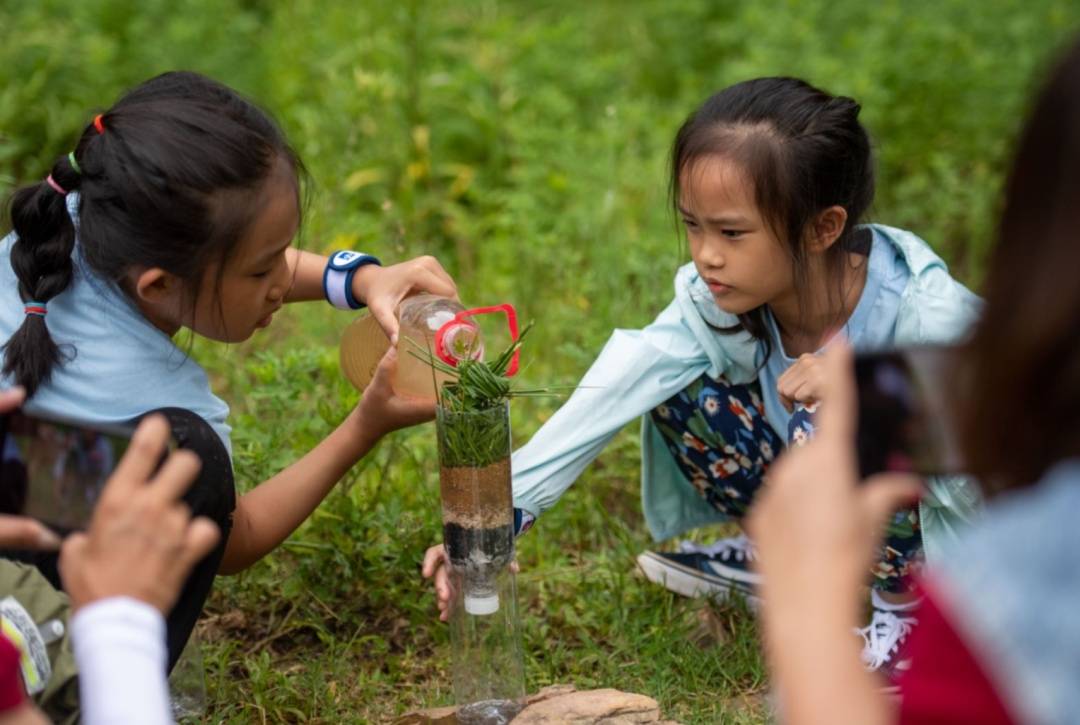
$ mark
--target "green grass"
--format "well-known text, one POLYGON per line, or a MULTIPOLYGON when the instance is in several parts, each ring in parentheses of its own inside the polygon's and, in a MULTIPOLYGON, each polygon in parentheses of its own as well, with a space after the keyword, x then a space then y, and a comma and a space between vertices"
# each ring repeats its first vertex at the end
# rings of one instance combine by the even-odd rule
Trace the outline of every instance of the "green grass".
MULTIPOLYGON (((963 0, 773 0, 750 3, 725 0, 499 2, 495 0, 320 3, 309 0, 190 0, 181 11, 164 0, 45 0, 33 3, 0 2, 0 69, 0 188, 42 176, 54 158, 69 149, 81 128, 125 86, 171 67, 200 69, 254 96, 278 116, 310 169, 314 187, 302 243, 310 249, 358 248, 390 261, 431 252, 455 275, 469 304, 513 303, 537 325, 525 347, 522 387, 575 383, 614 327, 643 326, 671 297, 673 271, 686 257, 666 204, 666 153, 678 125, 708 94, 740 78, 788 73, 858 99, 875 142, 879 174, 874 219, 918 231, 975 287, 980 279, 1011 141, 1040 72, 1080 21, 1080 8, 1070 0, 971 3, 963 0)), ((212 722, 379 722, 413 707, 450 703, 447 630, 435 620, 433 597, 417 573, 423 551, 440 536, 435 429, 430 425, 392 435, 349 474, 318 511, 280 550, 240 576, 220 580, 206 612, 203 634, 212 722)), ((640 513, 636 430, 623 431, 554 510, 520 541, 520 586, 529 690, 558 682, 641 691, 659 698, 667 715, 689 723, 762 722, 759 698, 767 689, 751 616, 738 607, 709 607, 724 642, 707 648, 694 643, 701 608, 640 580, 633 559, 649 542, 640 513)), ((358 398, 338 371, 335 343, 350 316, 318 304, 282 312, 273 328, 234 348, 198 342, 193 350, 232 407, 238 484, 247 489, 295 459, 331 430, 358 398)), ((511 406, 516 441, 526 441, 558 403, 545 399, 520 399, 511 406)))

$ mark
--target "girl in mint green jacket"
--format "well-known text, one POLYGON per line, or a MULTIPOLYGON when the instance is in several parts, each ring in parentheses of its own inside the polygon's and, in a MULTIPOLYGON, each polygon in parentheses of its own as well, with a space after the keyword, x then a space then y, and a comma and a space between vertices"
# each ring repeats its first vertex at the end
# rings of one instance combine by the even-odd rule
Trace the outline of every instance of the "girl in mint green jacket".
MULTIPOLYGON (((658 541, 707 523, 743 517, 778 453, 812 436, 814 411, 820 403, 819 354, 838 333, 860 350, 955 340, 963 335, 979 310, 978 298, 949 276, 946 266, 922 240, 907 231, 859 223, 873 200, 874 182, 869 141, 854 100, 831 95, 793 78, 763 78, 734 85, 709 98, 682 126, 673 145, 672 202, 685 227, 692 260, 675 275, 675 300, 644 330, 616 330, 576 392, 513 458, 513 488, 519 531, 523 531, 556 501, 626 423, 642 417, 642 497, 648 527, 658 541)), ((964 480, 930 481, 929 492, 917 509, 898 512, 869 580, 874 584, 872 625, 862 630, 868 667, 883 667, 914 622, 908 612, 909 575, 928 549, 933 556, 944 534, 974 511, 979 497, 964 480)), ((689 596, 737 591, 754 597, 753 544, 741 535, 706 547, 686 546, 678 553, 645 552, 638 560, 647 577, 689 596)), ((434 549, 427 559, 429 574, 439 554, 434 549)))

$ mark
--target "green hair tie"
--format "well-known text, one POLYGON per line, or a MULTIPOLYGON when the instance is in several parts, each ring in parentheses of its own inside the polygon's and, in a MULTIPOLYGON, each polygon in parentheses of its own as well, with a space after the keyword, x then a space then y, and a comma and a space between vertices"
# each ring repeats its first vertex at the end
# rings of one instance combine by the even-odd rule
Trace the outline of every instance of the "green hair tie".
POLYGON ((77 174, 81 175, 82 171, 79 165, 76 160, 74 151, 70 151, 68 155, 68 159, 71 166, 77 174))

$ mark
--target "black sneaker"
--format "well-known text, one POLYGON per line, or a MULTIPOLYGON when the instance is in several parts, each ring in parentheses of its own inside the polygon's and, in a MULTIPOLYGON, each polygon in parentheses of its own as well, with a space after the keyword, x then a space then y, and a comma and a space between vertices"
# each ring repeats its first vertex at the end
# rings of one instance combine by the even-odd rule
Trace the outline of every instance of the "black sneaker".
POLYGON ((756 555, 752 544, 744 535, 721 540, 706 548, 683 541, 681 551, 673 553, 646 551, 637 557, 638 564, 649 580, 683 596, 692 597, 706 596, 724 600, 732 591, 740 593, 750 604, 758 604, 758 599, 754 593, 760 581, 760 576, 749 568, 756 555))

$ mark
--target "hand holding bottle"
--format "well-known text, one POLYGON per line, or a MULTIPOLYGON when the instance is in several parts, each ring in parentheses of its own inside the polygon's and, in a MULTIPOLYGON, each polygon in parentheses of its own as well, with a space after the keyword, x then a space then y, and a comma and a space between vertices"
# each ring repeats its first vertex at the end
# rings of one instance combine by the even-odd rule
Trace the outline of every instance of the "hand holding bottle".
MULTIPOLYGON (((449 617, 449 607, 453 597, 448 568, 449 564, 444 543, 430 546, 425 553, 421 572, 424 579, 431 579, 436 593, 436 599, 440 621, 447 621, 449 617)), ((510 570, 516 574, 521 570, 516 560, 510 563, 510 570)))
POLYGON ((370 383, 365 389, 361 400, 352 415, 358 428, 366 438, 373 442, 392 431, 432 420, 435 416, 435 403, 433 399, 416 398, 395 393, 392 384, 398 363, 398 356, 395 347, 390 347, 381 360, 370 383))
POLYGON ((399 324, 396 314, 398 306, 404 298, 412 294, 424 292, 451 298, 457 298, 457 289, 453 280, 433 256, 422 256, 408 261, 383 268, 376 265, 367 265, 357 272, 353 279, 353 291, 355 296, 365 302, 391 342, 396 344, 399 324))
POLYGON ((450 587, 446 549, 444 544, 440 543, 427 549, 423 560, 421 574, 426 579, 431 579, 435 589, 440 621, 447 621, 449 616, 449 608, 452 597, 452 591, 450 587))

